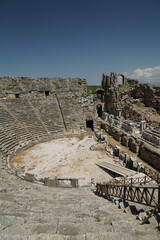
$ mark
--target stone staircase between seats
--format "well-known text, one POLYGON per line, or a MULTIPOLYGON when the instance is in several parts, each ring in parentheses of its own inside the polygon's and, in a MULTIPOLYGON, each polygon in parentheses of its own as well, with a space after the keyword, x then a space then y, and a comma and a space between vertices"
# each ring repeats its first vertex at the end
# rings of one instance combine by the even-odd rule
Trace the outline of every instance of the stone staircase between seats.
MULTIPOLYGON (((91 191, 87 189, 59 188, 50 188, 41 185, 23 181, 13 175, 9 175, 1 166, 0 183, 0 239, 5 240, 36 240, 40 239, 57 240, 69 239, 78 240, 115 239, 148 240, 152 239, 159 240, 159 233, 155 230, 156 224, 153 220, 150 224, 140 225, 140 221, 136 220, 136 216, 129 211, 124 212, 123 210, 116 207, 111 201, 97 196, 91 191)), ((2 165, 2 156, 0 161, 2 165)))

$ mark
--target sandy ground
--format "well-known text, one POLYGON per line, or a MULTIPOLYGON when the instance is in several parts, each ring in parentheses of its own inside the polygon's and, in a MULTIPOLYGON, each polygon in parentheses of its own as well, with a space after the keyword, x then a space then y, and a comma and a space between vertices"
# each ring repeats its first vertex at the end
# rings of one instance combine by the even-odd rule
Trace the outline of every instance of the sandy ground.
POLYGON ((38 144, 18 154, 11 162, 11 166, 14 170, 17 169, 23 174, 26 172, 35 174, 36 178, 42 178, 46 177, 53 178, 56 176, 62 178, 79 178, 79 184, 82 185, 88 184, 91 182, 91 178, 93 178, 95 182, 102 182, 112 178, 111 176, 101 169, 95 164, 104 160, 113 163, 115 163, 112 157, 109 157, 107 151, 94 151, 90 150, 90 146, 97 144, 95 139, 86 137, 82 140, 78 138, 74 137, 75 138, 65 138, 53 140, 43 143, 38 144))

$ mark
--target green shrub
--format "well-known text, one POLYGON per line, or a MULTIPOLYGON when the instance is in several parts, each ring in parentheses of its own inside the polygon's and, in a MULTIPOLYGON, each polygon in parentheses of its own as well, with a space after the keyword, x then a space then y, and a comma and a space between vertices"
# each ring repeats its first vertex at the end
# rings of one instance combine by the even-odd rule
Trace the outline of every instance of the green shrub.
POLYGON ((87 88, 87 95, 94 94, 95 93, 97 89, 101 88, 101 86, 97 85, 88 85, 87 88))

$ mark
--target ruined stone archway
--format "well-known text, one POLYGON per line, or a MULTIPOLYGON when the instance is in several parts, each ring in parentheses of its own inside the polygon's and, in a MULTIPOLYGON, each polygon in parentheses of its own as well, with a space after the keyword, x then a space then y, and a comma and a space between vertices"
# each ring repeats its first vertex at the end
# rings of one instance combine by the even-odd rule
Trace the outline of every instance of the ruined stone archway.
POLYGON ((97 89, 96 91, 97 99, 99 99, 102 103, 104 100, 104 90, 102 89, 97 89))
POLYGON ((118 78, 118 85, 123 85, 123 80, 122 76, 118 75, 117 80, 118 78))
POLYGON ((126 83, 125 76, 122 74, 118 74, 118 78, 117 76, 118 81, 118 85, 125 85, 126 83))

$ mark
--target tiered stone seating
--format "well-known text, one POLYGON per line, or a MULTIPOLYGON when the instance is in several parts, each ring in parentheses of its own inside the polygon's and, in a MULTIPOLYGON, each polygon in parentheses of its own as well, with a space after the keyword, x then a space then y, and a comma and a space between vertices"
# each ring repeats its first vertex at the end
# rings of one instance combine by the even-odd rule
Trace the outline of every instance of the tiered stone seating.
POLYGON ((6 154, 11 154, 17 150, 19 146, 19 143, 10 135, 6 134, 3 130, 3 129, 0 128, 0 151, 6 154))
MULTIPOLYGON (((38 140, 44 137, 48 136, 48 134, 41 121, 37 116, 34 110, 31 105, 27 99, 9 99, 5 101, 5 104, 8 109, 9 107, 10 112, 14 115, 16 119, 17 119, 24 124, 23 125, 27 128, 28 132, 30 132, 34 138, 38 139, 38 140)), ((3 101, 4 103, 4 100, 3 101)))
POLYGON ((0 151, 1 151, 7 154, 13 153, 19 146, 19 142, 15 135, 15 129, 14 132, 12 132, 10 130, 12 125, 15 121, 15 120, 5 109, 0 106, 0 151))
POLYGON ((2 99, 0 102, 0 141, 1 145, 0 149, 3 153, 7 154, 11 154, 19 148, 26 146, 28 143, 32 143, 40 141, 48 138, 54 135, 58 136, 63 135, 64 127, 63 121, 59 107, 56 100, 55 95, 47 97, 25 99, 2 99))
POLYGON ((63 132, 64 129, 63 122, 58 106, 56 102, 55 95, 54 95, 51 97, 44 98, 38 99, 34 99, 30 100, 30 101, 32 105, 37 111, 41 120, 44 124, 48 130, 49 133, 51 134, 55 134, 55 132, 63 132))
POLYGON ((72 129, 80 129, 80 123, 84 121, 82 121, 82 110, 78 104, 78 101, 75 101, 76 96, 74 96, 74 94, 70 92, 63 94, 58 94, 57 96, 64 119, 67 129, 67 130, 72 129))
POLYGON ((31 141, 35 140, 29 132, 25 127, 22 122, 21 123, 18 119, 14 118, 12 114, 11 114, 9 109, 7 109, 7 106, 3 104, 3 108, 2 106, 2 102, 0 102, 0 120, 1 118, 0 126, 6 134, 13 137, 16 141, 20 142, 31 141))

